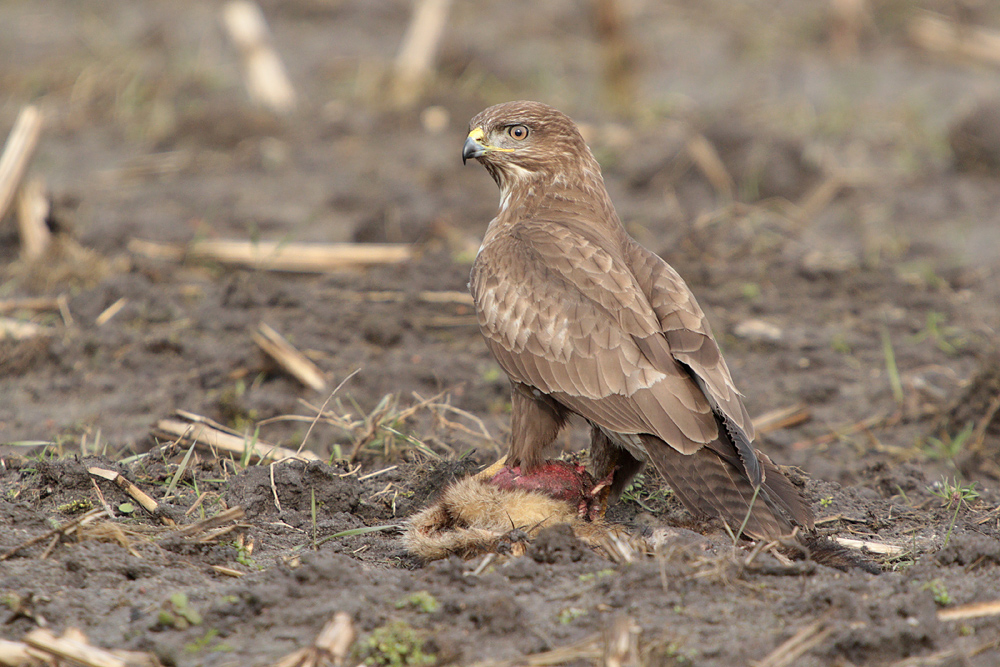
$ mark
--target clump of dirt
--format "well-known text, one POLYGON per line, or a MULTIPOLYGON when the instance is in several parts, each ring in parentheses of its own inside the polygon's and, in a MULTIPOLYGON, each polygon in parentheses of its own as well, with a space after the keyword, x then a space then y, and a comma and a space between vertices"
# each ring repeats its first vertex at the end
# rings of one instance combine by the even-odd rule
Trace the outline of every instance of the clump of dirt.
POLYGON ((15 377, 26 374, 32 369, 45 362, 47 357, 51 354, 51 338, 46 335, 40 335, 22 341, 12 340, 0 340, 0 375, 7 377, 15 377))
POLYGON ((921 591, 913 589, 909 582, 897 578, 887 585, 889 595, 864 596, 864 586, 848 585, 842 594, 831 600, 831 609, 836 608, 844 622, 834 630, 830 649, 824 652, 832 659, 843 658, 854 662, 871 661, 874 656, 897 656, 903 659, 939 648, 945 629, 936 616, 936 606, 932 598, 921 591))
POLYGON ((966 388, 936 420, 928 436, 937 439, 947 451, 953 451, 955 463, 960 471, 968 477, 972 478, 985 473, 993 480, 1000 480, 1000 388, 1000 354, 994 352, 983 357, 979 369, 970 380, 966 388))
POLYGON ((451 461, 441 461, 426 465, 419 465, 408 469, 406 477, 413 480, 412 495, 410 499, 414 507, 419 508, 425 506, 447 486, 455 481, 478 471, 481 466, 475 459, 468 458, 451 461))
POLYGON ((355 475, 344 475, 346 469, 333 467, 321 462, 308 462, 291 461, 280 465, 249 467, 231 480, 224 498, 230 506, 238 505, 244 508, 251 518, 275 516, 297 516, 300 522, 315 509, 324 515, 355 512, 360 502, 361 486, 355 475))
POLYGON ((1000 565, 1000 542, 980 533, 972 531, 959 531, 954 533, 946 546, 935 555, 935 560, 943 566, 956 565, 972 569, 983 566, 1000 565))
POLYGON ((569 525, 561 524, 542 529, 526 551, 528 556, 537 562, 547 564, 553 564, 567 561, 572 562, 579 562, 593 553, 578 539, 569 525))
POLYGON ((956 168, 963 171, 981 172, 995 175, 1000 173, 1000 98, 992 98, 978 103, 967 113, 955 122, 949 132, 948 139, 954 158, 956 168))
POLYGON ((818 166, 808 160, 804 143, 796 138, 773 133, 766 129, 753 129, 732 121, 732 114, 725 114, 726 120, 718 123, 707 129, 705 134, 717 151, 736 187, 735 195, 748 202, 777 197, 793 201, 800 198, 819 181, 821 174, 818 166))

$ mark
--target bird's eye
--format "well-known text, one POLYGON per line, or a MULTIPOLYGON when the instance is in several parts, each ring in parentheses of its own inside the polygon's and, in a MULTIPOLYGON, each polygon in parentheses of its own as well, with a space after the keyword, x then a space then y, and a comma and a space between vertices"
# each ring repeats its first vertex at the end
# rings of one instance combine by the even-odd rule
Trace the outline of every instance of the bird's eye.
POLYGON ((510 137, 516 140, 521 141, 527 138, 529 132, 527 127, 523 125, 512 125, 507 128, 507 132, 510 137))

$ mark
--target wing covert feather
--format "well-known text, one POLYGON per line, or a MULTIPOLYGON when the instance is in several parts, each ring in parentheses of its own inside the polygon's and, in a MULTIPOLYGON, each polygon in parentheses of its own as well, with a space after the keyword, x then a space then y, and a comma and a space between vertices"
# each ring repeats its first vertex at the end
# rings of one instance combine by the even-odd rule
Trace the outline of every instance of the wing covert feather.
POLYGON ((517 232, 496 237, 482 248, 475 263, 470 284, 477 307, 480 327, 494 356, 512 379, 554 396, 569 408, 605 428, 624 433, 652 433, 682 452, 691 453, 719 436, 711 405, 699 386, 672 358, 666 365, 650 358, 636 341, 636 336, 661 338, 657 316, 627 265, 600 245, 564 226, 521 223, 517 232))
POLYGON ((647 296, 658 319, 663 336, 647 337, 644 352, 658 359, 657 365, 671 361, 682 363, 698 377, 706 393, 723 416, 743 432, 748 443, 754 439, 754 430, 752 422, 714 338, 708 320, 690 290, 676 271, 661 258, 629 238, 626 253, 637 281, 647 296))

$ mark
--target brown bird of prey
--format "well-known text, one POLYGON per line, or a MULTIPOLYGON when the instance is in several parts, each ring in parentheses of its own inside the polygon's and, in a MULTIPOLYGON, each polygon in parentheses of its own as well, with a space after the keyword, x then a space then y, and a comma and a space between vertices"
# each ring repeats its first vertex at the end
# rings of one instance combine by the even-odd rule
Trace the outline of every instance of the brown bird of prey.
POLYGON ((721 517, 735 530, 745 524, 744 533, 757 538, 773 537, 790 532, 793 523, 812 528, 812 513, 797 489, 763 453, 753 447, 754 428, 701 308, 676 270, 628 236, 607 193, 600 167, 572 120, 552 107, 537 102, 519 101, 492 106, 472 118, 462 160, 478 159, 500 188, 500 209, 489 225, 472 270, 470 285, 481 329, 490 351, 512 381, 512 434, 503 474, 508 488, 522 476, 526 487, 541 488, 532 475, 544 475, 543 452, 573 413, 584 418, 592 428, 591 454, 596 478, 611 488, 601 496, 613 502, 646 462, 653 465, 691 513, 721 517))

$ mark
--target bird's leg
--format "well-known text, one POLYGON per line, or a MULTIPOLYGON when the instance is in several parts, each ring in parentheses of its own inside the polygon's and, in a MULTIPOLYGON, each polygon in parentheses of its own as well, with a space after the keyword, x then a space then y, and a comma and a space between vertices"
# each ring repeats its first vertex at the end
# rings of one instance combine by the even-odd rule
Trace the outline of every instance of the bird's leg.
POLYGON ((616 502, 621 494, 631 481, 644 467, 644 462, 636 458, 627 450, 611 441, 605 432, 596 426, 592 425, 591 454, 595 476, 611 480, 602 500, 609 504, 616 502))
POLYGON ((518 489, 543 493, 551 497, 571 504, 577 508, 580 516, 592 519, 603 513, 597 496, 610 485, 611 479, 596 481, 583 467, 566 462, 544 460, 543 451, 555 438, 565 422, 568 411, 552 398, 530 386, 516 383, 512 386, 512 405, 510 453, 479 474, 481 478, 503 489, 518 489))
POLYGON ((546 395, 527 385, 514 384, 512 388, 512 432, 509 454, 478 474, 479 478, 503 489, 519 489, 541 493, 573 505, 581 517, 593 520, 603 515, 607 497, 613 482, 613 470, 600 480, 595 480, 583 466, 555 460, 545 461, 542 452, 554 439, 565 422, 567 412, 565 408, 546 395))
POLYGON ((564 424, 569 412, 550 397, 532 387, 518 383, 513 383, 511 395, 512 412, 511 421, 511 437, 507 461, 512 466, 521 466, 530 470, 542 464, 544 449, 553 442, 564 424))

